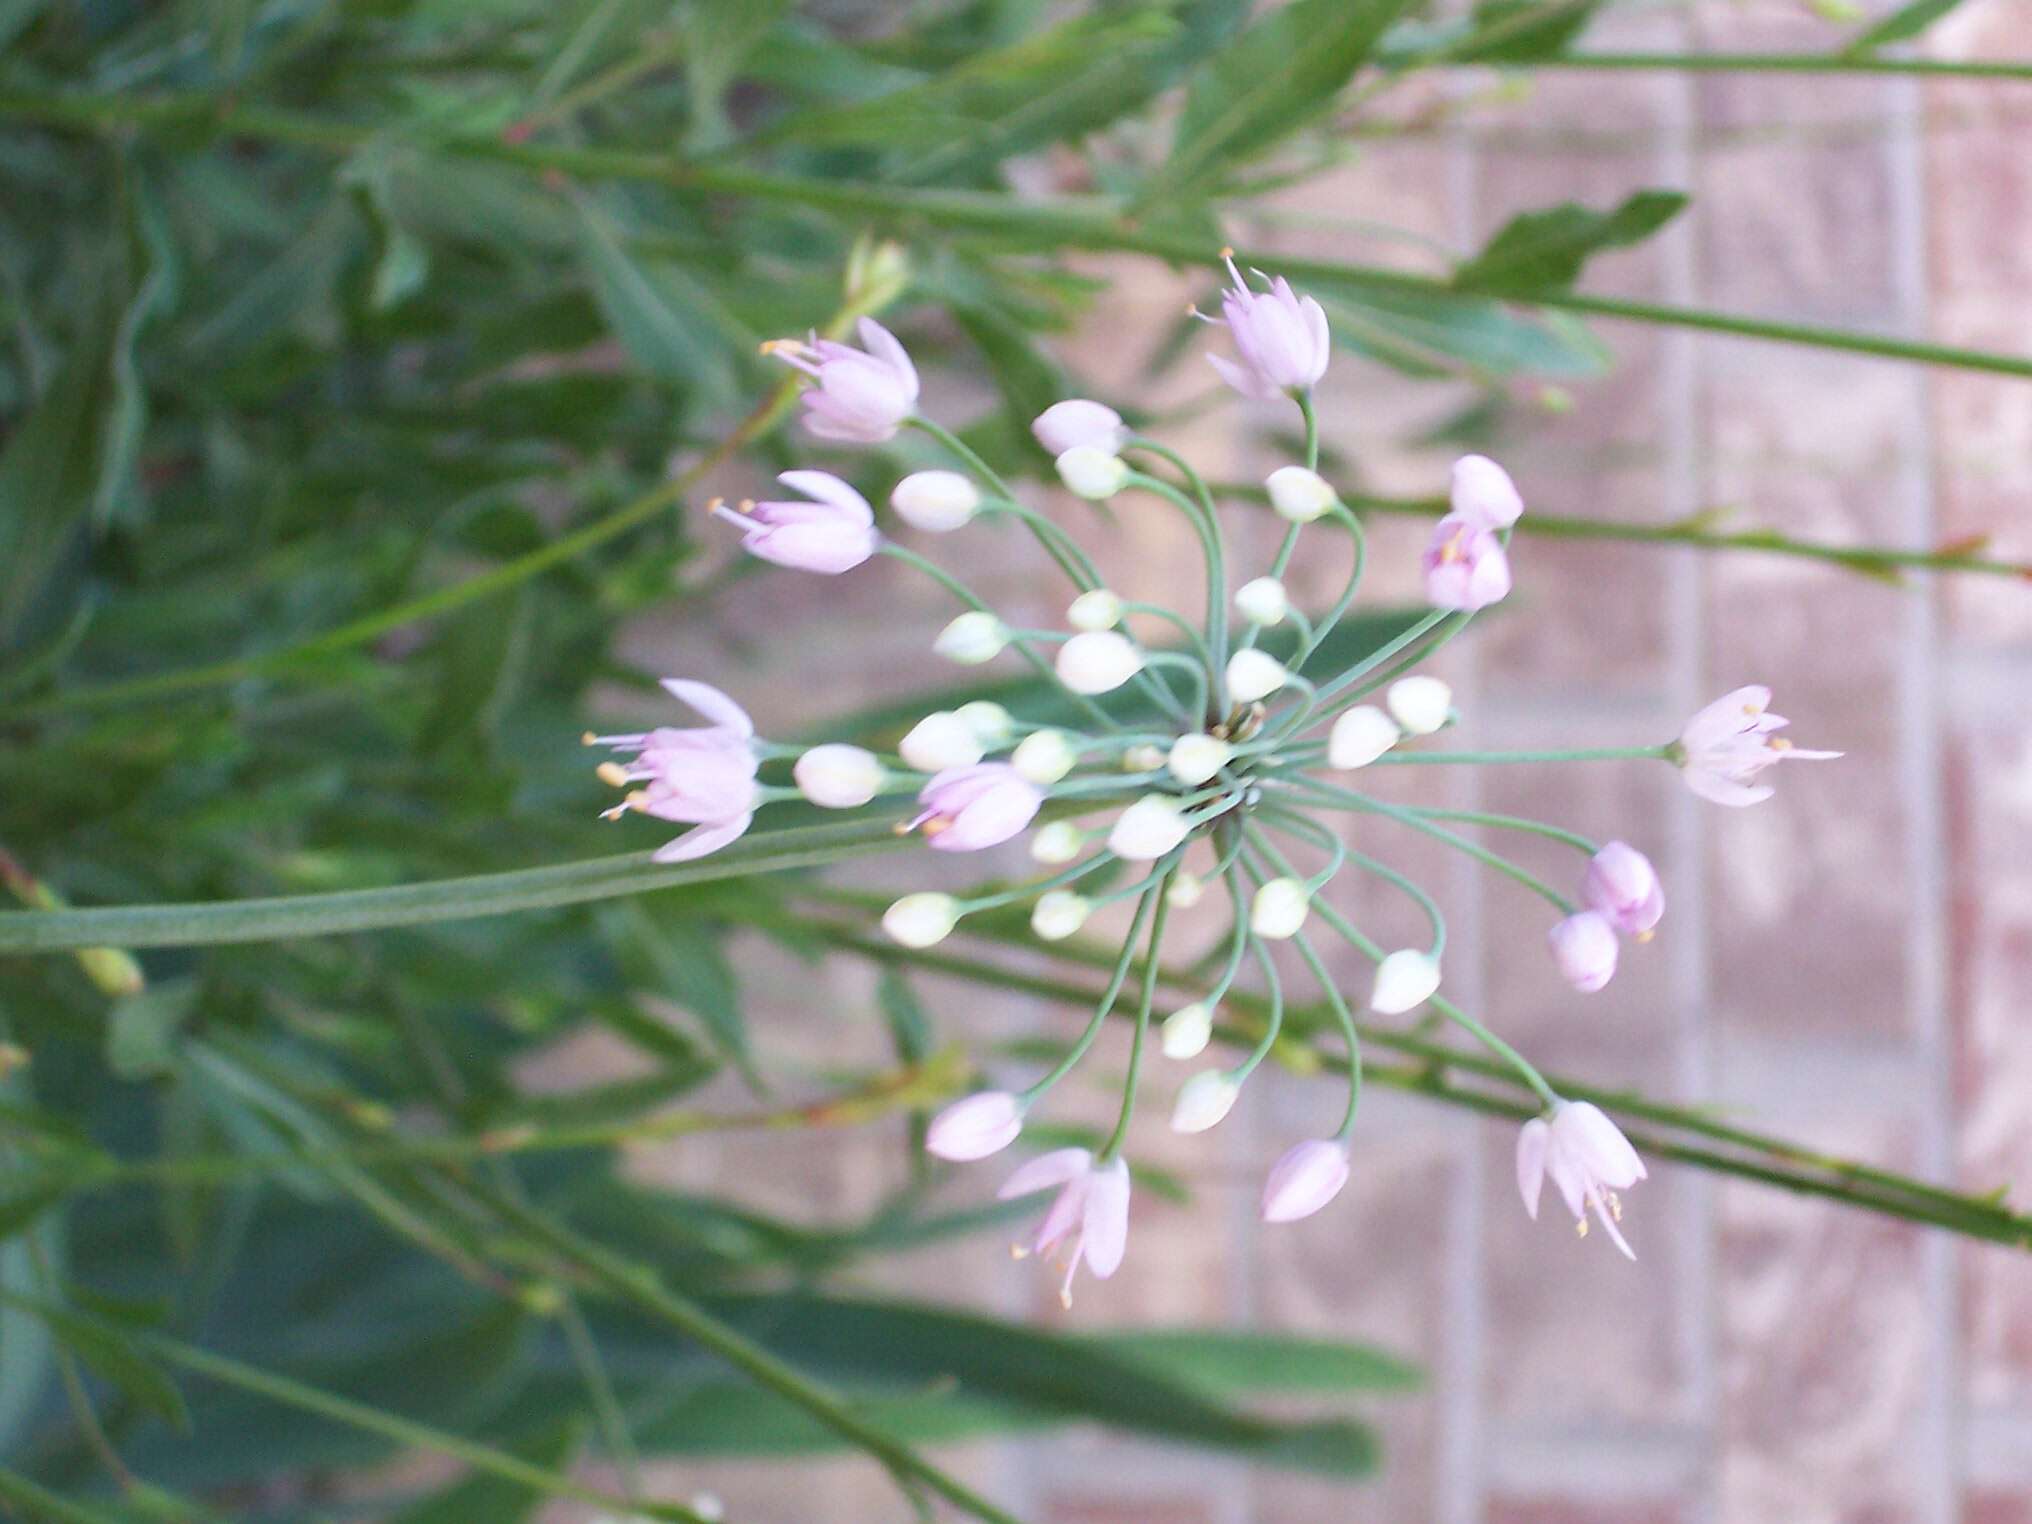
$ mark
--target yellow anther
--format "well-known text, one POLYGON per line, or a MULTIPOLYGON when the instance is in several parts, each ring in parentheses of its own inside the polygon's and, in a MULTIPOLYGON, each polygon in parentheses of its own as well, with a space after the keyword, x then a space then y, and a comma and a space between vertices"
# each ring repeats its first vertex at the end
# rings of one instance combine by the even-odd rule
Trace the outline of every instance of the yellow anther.
POLYGON ((600 781, 614 787, 624 787, 630 780, 627 770, 616 762, 610 760, 601 764, 596 770, 596 775, 600 781))
POLYGON ((1771 738, 1767 745, 1769 750, 1776 752, 1781 752, 1791 749, 1792 744, 1788 739, 1781 737, 1771 738))
POLYGON ((594 732, 588 730, 582 733, 582 745, 591 746, 598 744, 598 738, 594 732))
POLYGON ((1588 1236, 1589 1227, 1586 1218, 1583 1217, 1577 1220, 1576 1227, 1577 1236, 1583 1239, 1588 1236))
POLYGON ((928 839, 938 835, 949 829, 953 822, 948 817, 934 816, 925 820, 919 828, 924 836, 928 839))
POLYGON ((1635 934, 1633 939, 1641 944, 1650 943, 1656 936, 1655 930, 1647 929, 1635 934))
POLYGON ((1220 251, 1220 256, 1223 260, 1232 259, 1235 255, 1235 250, 1232 246, 1224 245, 1220 251))

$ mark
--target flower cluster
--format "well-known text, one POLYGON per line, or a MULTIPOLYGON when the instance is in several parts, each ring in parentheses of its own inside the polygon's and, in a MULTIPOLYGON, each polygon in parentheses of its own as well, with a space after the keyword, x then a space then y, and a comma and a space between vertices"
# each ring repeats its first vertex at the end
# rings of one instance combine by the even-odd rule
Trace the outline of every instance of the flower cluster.
POLYGON ((713 506, 758 558, 834 576, 883 554, 927 574, 965 607, 933 640, 933 651, 962 666, 1015 658, 1065 693, 1078 723, 1034 723, 986 701, 924 715, 887 755, 837 742, 802 749, 763 742, 734 700, 696 680, 665 683, 707 726, 587 738, 616 752, 600 776, 627 791, 616 808, 692 825, 657 857, 691 859, 732 843, 769 801, 797 797, 827 809, 860 809, 892 796, 915 796, 896 824, 939 853, 978 852, 1024 835, 1044 874, 1013 889, 905 894, 881 918, 895 943, 927 949, 980 912, 1026 903, 1037 938, 1075 938, 1103 905, 1127 901, 1134 911, 1103 998, 1058 1062, 1022 1089, 984 1089, 947 1107, 930 1124, 926 1147, 945 1160, 979 1160, 1010 1147, 1054 1086, 1082 1062, 1120 1000, 1135 1009, 1134 1047, 1118 1122, 1100 1148, 1048 1151, 1016 1169, 1000 1194, 1057 1193, 1024 1252, 1058 1257, 1067 1298, 1078 1266, 1106 1278, 1125 1255, 1131 1187, 1123 1150, 1150 1027, 1167 1058, 1189 1064, 1208 1048, 1223 1009, 1251 1043, 1239 1062, 1190 1074, 1176 1089, 1171 1125, 1188 1134, 1218 1126, 1279 1038, 1287 1005, 1275 947, 1288 943, 1311 974, 1346 1043, 1347 1107, 1333 1136, 1296 1142, 1269 1171, 1260 1200, 1264 1220, 1285 1223, 1319 1212, 1346 1184, 1361 1075, 1358 1022, 1311 934, 1323 928, 1374 963, 1364 1004, 1380 1018, 1429 1009, 1489 1047, 1544 1103, 1517 1140, 1519 1192, 1534 1217, 1548 1171, 1583 1234, 1590 1212, 1625 1254, 1618 1196, 1646 1174, 1629 1142, 1597 1107, 1561 1097, 1527 1060, 1443 994, 1446 921, 1432 897, 1388 863, 1351 849, 1323 814, 1348 811, 1437 839, 1503 872, 1555 908, 1548 941, 1555 969, 1576 991, 1599 991, 1614 976, 1623 939, 1649 940, 1665 912, 1661 881, 1642 851, 1528 819, 1394 804, 1353 786, 1364 769, 1444 759, 1499 764, 1628 758, 1670 762, 1702 798, 1743 806, 1770 795, 1757 776, 1777 762, 1835 756, 1790 748, 1764 688, 1744 687, 1699 712, 1675 742, 1577 752, 1435 752, 1433 738, 1459 721, 1447 684, 1414 668, 1511 587, 1510 538, 1525 504, 1504 468, 1478 455, 1453 465, 1449 506, 1421 559, 1428 611, 1380 646, 1340 659, 1328 641, 1357 595, 1366 557, 1363 523, 1319 472, 1312 390, 1329 366, 1329 331, 1320 305, 1273 278, 1254 290, 1230 261, 1221 314, 1235 353, 1208 356, 1221 377, 1247 398, 1292 400, 1304 421, 1308 458, 1270 473, 1262 493, 1286 527, 1268 569, 1231 587, 1220 506, 1192 466, 1096 400, 1060 401, 1033 428, 1069 491, 1093 502, 1133 493, 1182 516, 1205 550, 1206 602, 1199 618, 1120 597, 1059 521, 1026 505, 973 451, 918 410, 919 377, 904 347, 872 318, 860 320, 861 348, 818 338, 767 347, 808 376, 803 421, 821 440, 879 444, 910 428, 945 449, 951 465, 904 475, 888 496, 897 521, 921 535, 946 535, 990 515, 1025 525, 1071 584, 1064 630, 1012 628, 946 570, 878 530, 871 504, 844 480, 817 470, 782 473, 798 499, 713 506), (1213 890, 1226 902, 1230 921, 1196 997, 1157 1020, 1160 950, 1171 915, 1191 913, 1213 890), (1384 948, 1332 904, 1328 887, 1346 870, 1373 876, 1407 897, 1431 927, 1423 945, 1384 948), (1283 581, 1302 537, 1319 525, 1347 537, 1353 569, 1338 599, 1316 619, 1299 611, 1283 581), (1456 827, 1537 835, 1581 854, 1577 901, 1456 827), (790 786, 759 783, 762 763, 791 759, 790 786), (1240 990, 1249 964, 1260 973, 1260 994, 1240 990))

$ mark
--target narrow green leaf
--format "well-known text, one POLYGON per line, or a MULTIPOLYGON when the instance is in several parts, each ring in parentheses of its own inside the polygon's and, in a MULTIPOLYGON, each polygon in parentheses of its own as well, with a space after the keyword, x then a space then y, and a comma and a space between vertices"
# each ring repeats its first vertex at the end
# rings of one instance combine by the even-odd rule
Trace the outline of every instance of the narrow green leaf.
POLYGON ((33 1309, 58 1342, 71 1351, 93 1372, 142 1409, 156 1415, 180 1431, 190 1432, 190 1413, 177 1384, 116 1325, 47 1303, 40 1303, 33 1309))
MULTIPOLYGON (((481 1471, 391 1515, 388 1524, 523 1524, 548 1500, 543 1489, 516 1480, 481 1471)), ((582 1440, 583 1424, 566 1421, 523 1441, 504 1447, 504 1452, 548 1473, 566 1473, 582 1440)))
POLYGON ((1630 246, 1651 237, 1686 206, 1689 198, 1678 192, 1647 190, 1635 193, 1605 213, 1571 202, 1513 218, 1491 239, 1482 252, 1456 268, 1453 279, 1456 287, 1524 297, 1571 287, 1591 256, 1606 249, 1630 246))
POLYGON ((603 212, 587 201, 581 225, 582 262, 595 299, 612 332, 638 364, 656 376, 690 382, 721 393, 731 388, 728 366, 729 335, 698 284, 672 261, 635 258, 624 246, 603 212))
POLYGON ((1371 53, 1382 32, 1408 8, 1409 0, 1294 0, 1259 19, 1193 77, 1168 160, 1140 198, 1147 204, 1214 175, 1260 152, 1326 109, 1371 53))
POLYGON ((66 1182, 60 1180, 16 1191, 0 1199, 0 1241, 9 1240, 33 1226, 48 1210, 63 1200, 71 1188, 66 1182))
POLYGON ((1849 42, 1843 50, 1845 56, 1863 55, 1883 46, 1916 38, 1926 31, 1932 24, 1958 7, 1962 0, 1909 0, 1909 2, 1876 21, 1849 42))
POLYGON ((898 1055, 909 1063, 919 1061, 932 1051, 934 1041, 931 1019, 918 998, 907 976, 898 967, 885 967, 879 977, 877 987, 878 1006, 888 1026, 898 1055))
POLYGON ((1602 0, 1497 0, 1483 0, 1475 6, 1470 29, 1440 49, 1448 62, 1521 63, 1539 60, 1562 52, 1576 40, 1592 19, 1602 0))
POLYGON ((1354 1390, 1405 1390, 1417 1387, 1422 1379, 1416 1367, 1371 1346, 1277 1334, 1216 1329, 1180 1328, 1109 1332, 1087 1336, 1114 1354, 1151 1365, 1175 1379, 1221 1391, 1332 1392, 1354 1390))

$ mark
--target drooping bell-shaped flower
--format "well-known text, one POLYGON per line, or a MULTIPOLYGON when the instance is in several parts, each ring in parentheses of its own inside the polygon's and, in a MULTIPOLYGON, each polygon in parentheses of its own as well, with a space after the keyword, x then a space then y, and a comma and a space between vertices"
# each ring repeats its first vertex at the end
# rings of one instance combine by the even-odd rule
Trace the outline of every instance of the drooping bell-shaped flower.
POLYGON ((1739 688, 1703 708, 1688 722, 1677 743, 1675 757, 1691 790, 1699 796, 1723 805, 1746 806, 1771 797, 1772 786, 1753 782, 1764 770, 1783 760, 1827 760, 1841 757, 1841 752, 1800 750, 1775 733, 1790 722, 1768 711, 1771 690, 1759 684, 1739 688))
POLYGON ((1450 502, 1452 514, 1484 528, 1495 530, 1506 528, 1515 523, 1525 510, 1521 496, 1507 472, 1493 460, 1481 455, 1468 455, 1457 460, 1451 469, 1450 502))
POLYGON ((1204 1132, 1219 1124, 1228 1115, 1239 1096, 1240 1088, 1229 1072, 1222 1070, 1206 1070, 1192 1076, 1181 1087, 1176 1098, 1170 1125, 1174 1131, 1188 1134, 1204 1132))
POLYGON ((869 803, 884 783, 886 772, 876 755, 860 747, 843 743, 828 743, 806 750, 793 766, 793 778, 804 799, 823 808, 853 808, 869 803))
POLYGON ((1323 516, 1338 501, 1335 489, 1315 471, 1301 465, 1288 465, 1271 472, 1265 484, 1274 509, 1281 516, 1292 523, 1310 523, 1323 516))
POLYGON ((1171 795, 1151 794, 1135 800, 1116 820, 1107 839, 1108 849, 1124 861, 1154 861, 1172 851, 1184 841, 1190 827, 1182 809, 1171 795))
POLYGON ((960 917, 961 905, 953 896, 941 892, 927 891, 905 895, 892 903, 882 917, 883 930, 899 945, 914 949, 921 949, 936 945, 952 932, 960 917))
POLYGON ((1061 645, 1055 661, 1055 670, 1061 682, 1074 693, 1090 696, 1111 691, 1130 680, 1145 664, 1143 653, 1125 636, 1117 630, 1086 631, 1075 635, 1061 645))
POLYGON ((1039 444, 1056 459, 1074 448, 1088 446, 1115 456, 1129 437, 1129 431, 1119 413, 1104 404, 1084 399, 1069 399, 1050 406, 1033 421, 1032 431, 1039 444))
POLYGON ((1033 908, 1030 925, 1035 935, 1047 942, 1064 940, 1076 934, 1084 925, 1093 909, 1092 902, 1086 897, 1067 890, 1052 890, 1041 895, 1033 908))
POLYGON ((1605 987, 1615 972, 1620 951, 1615 929, 1608 917, 1596 910, 1585 910, 1561 919, 1548 932, 1548 941, 1555 963, 1564 979, 1580 992, 1595 992, 1605 987))
POLYGON ((1064 731, 1048 728, 1033 732, 1018 743, 1011 755, 1011 763, 1023 777, 1040 786, 1048 786, 1061 780, 1078 764, 1079 752, 1072 739, 1064 731))
POLYGON ((1291 674, 1284 664, 1262 650, 1251 647, 1236 651, 1227 663, 1225 679, 1230 698, 1239 703, 1252 703, 1280 690, 1289 682, 1291 674))
POLYGON ((1352 707, 1337 717, 1329 733, 1327 762, 1330 767, 1339 770, 1352 770, 1367 766, 1378 759, 1402 738, 1403 732, 1395 721, 1379 707, 1365 704, 1352 707))
POLYGON ((1021 1132, 1025 1106, 1017 1096, 1005 1091, 981 1091, 946 1106, 931 1119, 925 1134, 925 1147, 932 1155, 962 1163, 987 1157, 1007 1147, 1021 1132))
POLYGON ((840 574, 867 561, 879 545, 872 508, 852 486, 827 472, 803 470, 780 473, 779 482, 805 494, 809 501, 779 500, 743 503, 738 511, 717 504, 712 512, 742 528, 744 549, 762 559, 791 568, 829 575, 840 574))
POLYGON ((1350 1168, 1348 1149, 1343 1142, 1317 1139, 1299 1143, 1281 1155, 1266 1177, 1261 1203, 1261 1218, 1268 1223, 1291 1222, 1314 1214, 1331 1202, 1347 1182, 1350 1168))
POLYGON ((903 478, 892 491, 890 501, 898 516, 913 527, 927 532, 942 533, 958 529, 972 520, 981 504, 981 492, 972 480, 963 474, 949 470, 933 469, 913 473, 903 478))
POLYGON ((1581 898, 1588 907, 1602 914, 1618 933, 1640 936, 1651 931, 1663 917, 1664 903, 1662 885, 1652 865, 1643 853, 1619 840, 1609 842, 1593 855, 1583 881, 1581 898))
POLYGON ((864 350, 828 339, 774 341, 764 349, 810 376, 815 384, 802 393, 805 429, 821 439, 852 443, 881 443, 893 437, 902 423, 915 413, 920 381, 908 354, 892 334, 872 318, 862 316, 857 325, 864 350))
POLYGON ((1228 251, 1224 256, 1233 286, 1222 293, 1222 313, 1238 352, 1236 362, 1215 354, 1207 356, 1215 369, 1235 390, 1253 399, 1266 400, 1314 386, 1323 376, 1330 358, 1331 339, 1325 314, 1316 299, 1297 296, 1283 277, 1263 277, 1269 289, 1258 292, 1249 289, 1228 251))
POLYGON ((1422 559, 1426 600, 1435 608, 1465 612, 1480 610, 1502 600, 1511 589, 1512 581, 1506 551, 1496 532, 1460 514, 1450 514, 1439 521, 1422 559))
POLYGON ((1587 1233, 1589 1208, 1625 1257, 1636 1257, 1620 1230, 1621 1206, 1617 1193, 1646 1178, 1645 1166, 1625 1136, 1600 1109, 1589 1102, 1558 1102, 1547 1115, 1525 1123, 1518 1140, 1516 1162, 1519 1190, 1528 1213, 1535 1221, 1544 1178, 1549 1172, 1582 1236, 1587 1233))
POLYGON ((664 689, 712 723, 689 729, 662 727, 644 733, 587 737, 589 744, 605 745, 629 761, 603 763, 598 775, 608 784, 629 789, 621 804, 605 813, 612 819, 634 810, 667 821, 691 823, 697 827, 654 853, 656 862, 686 861, 709 854, 739 837, 751 824, 757 799, 757 758, 752 720, 736 702, 713 686, 693 679, 664 679, 664 689))
POLYGON ((990 763, 948 769, 935 775, 918 795, 923 812, 911 822, 935 850, 975 852, 1011 839, 1028 826, 1043 802, 1042 792, 1006 763, 990 763))
POLYGON ((1417 674, 1397 680, 1386 692, 1385 701, 1390 716, 1407 735, 1422 735, 1435 733, 1446 725, 1452 714, 1452 689, 1441 679, 1423 674, 1417 674))
POLYGON ((1030 1242, 1017 1248, 1018 1257, 1032 1254, 1061 1261, 1065 1270, 1060 1292, 1061 1305, 1070 1307, 1073 1279, 1083 1262, 1098 1279, 1108 1279, 1119 1267, 1125 1254, 1131 1189, 1127 1163, 1119 1157, 1100 1165, 1085 1148, 1066 1148, 1041 1155, 1020 1166, 997 1191, 1000 1199, 1011 1200, 1056 1187, 1058 1192, 1030 1242))
POLYGON ((1178 1009, 1165 1019, 1160 1028, 1161 1050, 1167 1058, 1182 1061, 1195 1057, 1207 1047, 1212 1035, 1212 1011, 1205 1002, 1196 1001, 1178 1009))
POLYGON ((1385 1015, 1403 1014, 1422 1004, 1436 992, 1442 979, 1439 963, 1427 953, 1416 949, 1401 949, 1386 955, 1377 967, 1370 1003, 1372 1010, 1385 1015))
POLYGON ((919 720, 898 743, 898 753, 909 766, 921 772, 934 773, 978 763, 986 752, 978 730, 956 711, 932 711, 919 720))

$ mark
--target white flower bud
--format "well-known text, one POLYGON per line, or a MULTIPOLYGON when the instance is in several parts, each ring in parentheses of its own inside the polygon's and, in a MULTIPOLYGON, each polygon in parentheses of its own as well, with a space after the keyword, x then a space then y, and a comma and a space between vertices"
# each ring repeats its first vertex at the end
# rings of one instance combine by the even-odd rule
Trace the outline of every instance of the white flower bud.
POLYGON ((1233 753, 1233 745, 1222 739, 1206 733, 1188 733, 1179 737, 1171 746, 1166 764, 1171 774, 1181 782, 1190 785, 1198 785, 1211 779, 1227 764, 1233 753))
POLYGON ((1114 629, 1077 634, 1062 644, 1054 664, 1060 681, 1073 692, 1089 696, 1111 691, 1125 683, 1144 667, 1144 656, 1127 637, 1114 629))
POLYGON ((810 803, 827 808, 854 808, 868 803, 879 790, 887 774, 874 754, 860 747, 842 743, 828 743, 805 751, 793 766, 793 777, 800 792, 810 803))
POLYGON ((1257 889, 1251 903, 1249 925, 1253 933, 1266 939, 1283 940, 1293 937, 1302 929, 1309 915, 1310 891, 1302 881, 1291 877, 1279 877, 1268 880, 1257 889))
POLYGON ((1182 1061, 1196 1057, 1208 1046, 1212 1031, 1212 1010, 1203 1002, 1194 1002, 1181 1008, 1165 1019, 1161 1027, 1161 1050, 1167 1058, 1182 1061))
POLYGON ((1128 748, 1124 751, 1121 762, 1121 770, 1126 773, 1146 773, 1155 772, 1165 767, 1168 754, 1164 749, 1153 744, 1143 743, 1128 748))
POLYGON ((1044 449, 1055 457, 1081 445, 1098 447, 1113 455, 1128 440, 1129 432, 1118 412, 1104 404, 1084 399, 1071 399, 1054 404, 1039 415, 1032 424, 1032 432, 1044 449))
POLYGON ((960 665, 980 665, 992 660, 1005 649, 1009 641, 1009 631, 999 618, 985 611, 970 611, 955 618, 944 628, 934 642, 934 652, 960 665))
POLYGON ((1390 714, 1407 734, 1429 735, 1442 728, 1451 716, 1452 691, 1444 681, 1431 676, 1416 675, 1397 680, 1386 692, 1386 703, 1390 714))
POLYGON ((1164 856, 1183 842, 1190 828, 1178 803, 1171 796, 1151 794, 1134 801, 1117 819, 1109 834, 1107 846, 1116 856, 1128 861, 1151 861, 1164 856))
POLYGON ((970 728, 979 742, 988 751, 1000 750, 1008 744, 1014 735, 1014 719, 1005 707, 992 701, 978 700, 960 706, 954 713, 970 728))
POLYGON ((922 718, 899 742, 899 754, 909 766, 921 772, 932 773, 955 767, 969 766, 980 761, 984 754, 980 740, 971 726, 955 712, 935 711, 922 718))
POLYGON ((1334 769, 1350 770, 1366 766, 1378 759, 1402 737, 1401 729, 1383 710, 1372 705, 1359 705, 1342 713, 1336 720, 1329 734, 1328 749, 1328 765, 1334 769))
POLYGON ((1247 582, 1235 593, 1234 602, 1237 611, 1246 619, 1257 624, 1271 626, 1281 624, 1290 614, 1289 596, 1284 584, 1277 578, 1265 575, 1247 582))
POLYGON ((1175 909, 1189 909, 1197 905, 1203 897, 1206 883, 1196 873, 1181 869, 1174 873, 1166 893, 1167 902, 1175 909))
POLYGON ((1064 890, 1053 890, 1042 895, 1035 904, 1030 921, 1033 932, 1043 941, 1058 941, 1071 937, 1081 929, 1091 912, 1092 904, 1086 897, 1064 890))
POLYGON ((1076 446, 1057 456, 1056 467, 1063 484, 1076 495, 1091 501, 1105 500, 1121 490, 1129 474, 1129 466, 1115 454, 1098 446, 1089 444, 1076 446))
POLYGON ((1030 844, 1030 856, 1040 864, 1059 865, 1069 863, 1076 859, 1084 848, 1086 833, 1070 821, 1055 821, 1045 825, 1033 833, 1030 844))
POLYGON ((1054 729, 1042 729, 1034 732, 1018 743, 1010 759, 1018 774, 1031 783, 1046 787, 1065 777, 1077 763, 1078 753, 1070 738, 1064 732, 1054 729))
POLYGON ((904 896, 893 903, 884 913, 882 923, 885 932, 900 945, 915 949, 927 948, 941 942, 953 929, 959 920, 960 904, 952 895, 936 892, 921 892, 904 896))
POLYGON ((948 532, 962 527, 976 515, 982 497, 975 484, 966 475, 946 470, 927 470, 914 473, 901 480, 892 491, 891 505, 905 522, 915 528, 930 532, 948 532))
POLYGON ((1380 1014, 1393 1015, 1406 1013, 1427 1001, 1438 990, 1441 974, 1439 963, 1426 953, 1415 949, 1400 949, 1389 954, 1378 965, 1370 1001, 1371 1009, 1380 1014))
POLYGON ((1068 608, 1067 620, 1074 629, 1089 632, 1111 630, 1121 622, 1123 615, 1123 606, 1119 596, 1103 588, 1089 591, 1076 598, 1068 608))
POLYGON ((1226 679, 1229 695, 1237 703, 1250 703, 1266 697, 1282 688, 1291 676, 1285 666, 1267 653, 1254 648, 1236 651, 1226 667, 1226 679))
POLYGON ((1294 523, 1312 522, 1325 514, 1338 499, 1331 485, 1315 472, 1302 466, 1290 465, 1273 472, 1265 482, 1273 505, 1279 514, 1294 523))
POLYGON ((1173 1130, 1182 1133, 1199 1133, 1211 1129, 1227 1116, 1239 1095, 1240 1087, 1225 1071, 1209 1070, 1192 1076, 1181 1087, 1175 1101, 1171 1124, 1173 1130))

